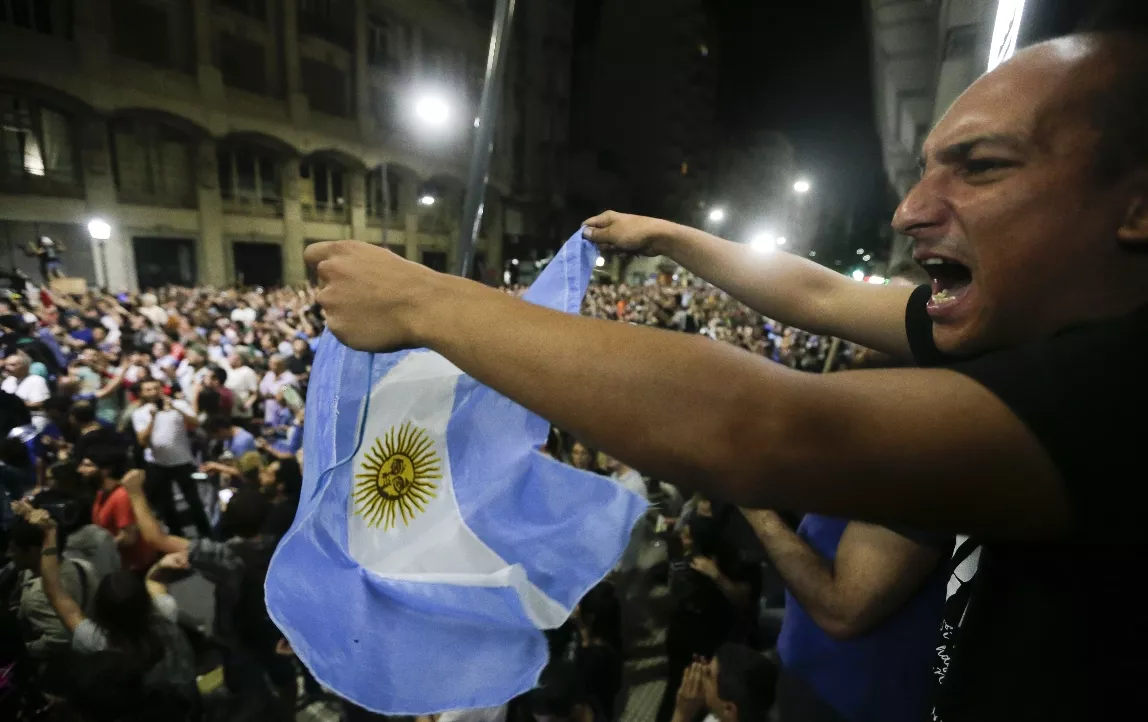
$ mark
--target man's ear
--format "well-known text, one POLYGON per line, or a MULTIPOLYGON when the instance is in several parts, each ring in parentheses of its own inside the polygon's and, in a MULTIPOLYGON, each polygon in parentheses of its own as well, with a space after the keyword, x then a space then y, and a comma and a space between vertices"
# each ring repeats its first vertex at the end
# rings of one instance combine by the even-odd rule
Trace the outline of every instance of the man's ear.
POLYGON ((1137 174, 1135 181, 1136 192, 1128 208, 1124 221, 1118 230, 1118 238, 1121 243, 1143 248, 1148 246, 1148 170, 1137 174))

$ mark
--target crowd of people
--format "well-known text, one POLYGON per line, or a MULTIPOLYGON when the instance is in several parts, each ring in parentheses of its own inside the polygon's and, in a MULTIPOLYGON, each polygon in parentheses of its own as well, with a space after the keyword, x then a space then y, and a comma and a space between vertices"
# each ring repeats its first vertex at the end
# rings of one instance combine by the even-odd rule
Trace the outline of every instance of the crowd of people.
POLYGON ((0 577, 2 647, 0 673, 0 716, 4 719, 198 719, 206 711, 197 681, 213 667, 222 667, 228 719, 293 719, 296 702, 296 666, 267 616, 261 585, 275 544, 292 523, 302 483, 300 462, 306 386, 322 318, 308 291, 243 292, 169 288, 157 293, 64 295, 29 286, 12 288, 0 303, 4 373, 0 396, 2 530, 9 560, 0 577))
MULTIPOLYGON (((56 294, 30 285, 0 301, 4 377, 0 394, 0 426, 6 438, 0 463, 0 526, 10 561, 1 574, 4 676, 0 683, 0 708, 14 719, 293 719, 296 708, 325 696, 294 658, 264 611, 262 583, 273 549, 292 521, 300 492, 304 405, 313 352, 324 323, 312 290, 253 291, 171 288, 140 294, 56 294), (222 668, 222 686, 209 683, 213 666, 222 668)), ((706 681, 716 683, 715 658, 768 675, 770 663, 746 650, 759 645, 751 596, 759 563, 724 543, 710 503, 697 498, 684 505, 677 489, 643 476, 555 430, 545 451, 577 467, 607 475, 654 502, 618 572, 586 596, 567 625, 551 634, 553 662, 540 689, 492 713, 495 719, 618 719, 624 702, 623 658, 653 625, 669 625, 669 681, 659 720, 690 719, 705 706, 706 681), (639 580, 635 556, 654 540, 668 540, 674 560, 654 572, 656 580, 639 580), (653 613, 647 608, 650 584, 669 584, 674 603, 653 613), (623 617, 637 621, 623 640, 623 617)), ((583 311, 589 315, 671 328, 734 343, 799 368, 822 367, 829 343, 771 322, 692 278, 663 276, 644 285, 592 284, 583 311)), ((366 712, 347 707, 347 719, 369 719, 366 712)))

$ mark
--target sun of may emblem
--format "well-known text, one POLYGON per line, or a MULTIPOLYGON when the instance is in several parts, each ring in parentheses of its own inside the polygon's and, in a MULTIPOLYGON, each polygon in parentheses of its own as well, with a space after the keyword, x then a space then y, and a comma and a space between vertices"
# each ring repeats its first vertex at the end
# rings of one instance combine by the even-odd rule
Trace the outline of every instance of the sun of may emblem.
POLYGON ((440 461, 426 432, 408 422, 399 427, 392 427, 383 438, 377 438, 372 448, 367 451, 356 479, 352 496, 356 512, 364 518, 371 527, 394 528, 400 519, 405 526, 434 498, 437 487, 431 480, 441 479, 440 461))

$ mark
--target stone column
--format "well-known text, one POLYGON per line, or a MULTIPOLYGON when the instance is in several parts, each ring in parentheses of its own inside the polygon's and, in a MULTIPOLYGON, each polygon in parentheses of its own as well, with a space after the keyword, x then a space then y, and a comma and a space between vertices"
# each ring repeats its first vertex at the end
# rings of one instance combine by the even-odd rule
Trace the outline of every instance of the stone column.
POLYGON ((305 243, 305 235, 299 191, 300 177, 300 159, 292 157, 283 162, 282 171, 284 194, 283 209, 284 239, 282 248, 283 260, 283 281, 285 285, 302 286, 306 280, 303 252, 305 243))
POLYGON ((297 2, 285 2, 281 5, 283 14, 282 23, 283 69, 285 84, 285 95, 288 105, 290 118, 295 125, 306 125, 310 106, 302 86, 300 49, 299 44, 298 7, 297 2))
POLYGON ((211 139, 203 139, 196 148, 196 183, 199 214, 199 227, 200 235, 197 247, 197 269, 198 283, 205 285, 219 287, 227 284, 226 261, 226 244, 223 231, 223 206, 218 182, 217 153, 215 142, 211 139))
POLYGON ((137 281, 129 231, 122 227, 108 144, 108 126, 103 118, 93 116, 80 120, 81 154, 87 205, 87 219, 99 218, 111 225, 111 237, 106 240, 93 242, 92 252, 95 282, 114 292, 136 289, 137 281))
MULTIPOLYGON (((418 220, 418 215, 415 213, 406 213, 405 220, 406 259, 412 261, 417 262, 421 261, 418 242, 419 235, 418 220)), ((400 206, 400 213, 402 209, 400 206)))
POLYGON ((355 0, 354 48, 353 53, 354 91, 355 106, 361 135, 367 138, 373 137, 376 127, 372 110, 368 56, 368 18, 366 0, 355 0))
POLYGON ((348 184, 350 206, 351 238, 358 240, 366 240, 367 236, 366 187, 366 171, 359 169, 349 169, 345 171, 348 184))
POLYGON ((193 16, 195 65, 200 92, 204 101, 212 105, 222 103, 224 92, 221 70, 215 66, 212 50, 212 21, 213 5, 212 0, 194 0, 192 10, 193 16))
POLYGON ((75 16, 75 47, 79 55, 79 65, 93 77, 106 77, 106 68, 110 61, 110 9, 109 0, 87 0, 73 5, 75 16))

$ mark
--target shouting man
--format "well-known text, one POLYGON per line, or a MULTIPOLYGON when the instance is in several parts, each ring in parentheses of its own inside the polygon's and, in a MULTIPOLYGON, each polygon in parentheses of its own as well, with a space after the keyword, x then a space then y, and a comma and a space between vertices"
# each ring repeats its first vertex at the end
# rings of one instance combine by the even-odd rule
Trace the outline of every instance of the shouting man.
POLYGON ((857 371, 817 376, 789 370, 737 349, 701 338, 559 314, 463 279, 441 275, 371 245, 349 241, 309 246, 331 331, 354 348, 373 350, 428 346, 483 382, 636 469, 748 507, 794 509, 896 526, 958 532, 955 566, 934 662, 933 720, 1067 720, 1116 718, 1140 698, 1148 633, 1136 570, 1148 549, 1140 524, 1147 495, 1138 451, 1147 433, 1148 384, 1141 369, 1148 347, 1148 45, 1143 34, 1113 32, 1071 36, 1031 47, 971 85, 932 131, 924 146, 921 179, 896 212, 894 227, 914 240, 914 255, 933 280, 917 290, 860 284, 786 253, 755 258, 747 248, 661 221, 609 213, 588 221, 587 237, 606 248, 666 254, 773 318, 914 360, 919 368, 857 371))

